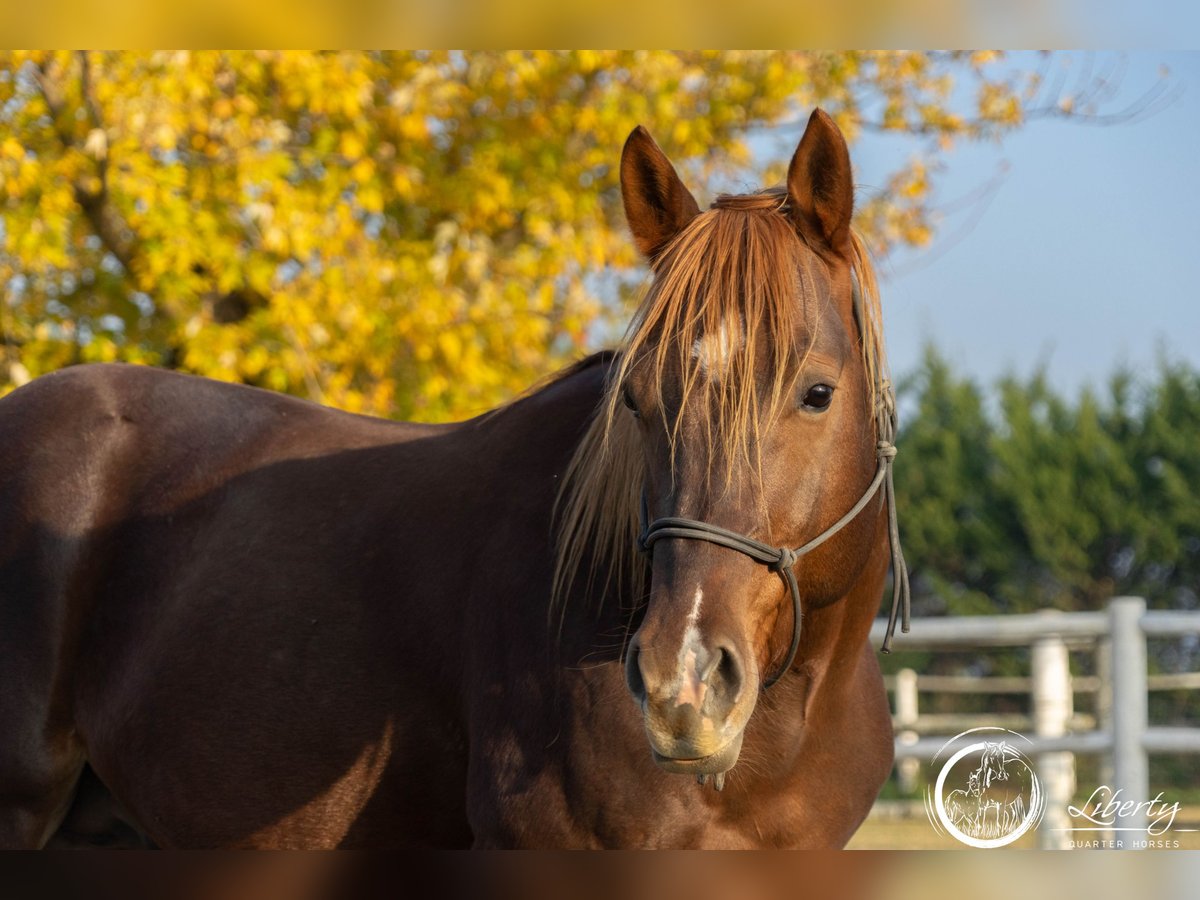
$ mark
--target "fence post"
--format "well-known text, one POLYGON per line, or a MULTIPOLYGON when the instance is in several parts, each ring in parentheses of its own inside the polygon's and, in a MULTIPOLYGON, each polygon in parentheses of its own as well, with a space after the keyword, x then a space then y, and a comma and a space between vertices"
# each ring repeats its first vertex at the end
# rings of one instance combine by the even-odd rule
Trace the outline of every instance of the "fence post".
MULTIPOLYGON (((1109 736, 1113 734, 1112 714, 1113 704, 1113 679, 1111 634, 1098 638, 1095 645, 1095 672, 1097 679, 1097 690, 1094 697, 1097 730, 1109 736)), ((1114 778, 1112 763, 1112 751, 1099 755, 1097 762, 1098 782, 1103 785, 1112 785, 1114 778)), ((1114 836, 1110 833, 1106 837, 1111 838, 1114 836)))
MULTIPOLYGON (((1148 724, 1146 636, 1141 627, 1141 620, 1146 611, 1145 599, 1140 597, 1116 597, 1109 604, 1111 644, 1112 698, 1112 751, 1113 791, 1120 791, 1120 800, 1141 803, 1150 799, 1148 760, 1144 739, 1148 724)), ((1127 816, 1122 818, 1120 825, 1127 828, 1139 828, 1145 825, 1144 817, 1127 816)), ((1132 850, 1131 841, 1125 840, 1124 847, 1132 850)))
MULTIPOLYGON (((1036 736, 1053 738, 1061 737, 1066 733, 1073 711, 1073 698, 1067 646, 1059 634, 1034 639, 1032 646, 1033 714, 1036 736)), ((1062 751, 1038 754, 1037 769, 1046 799, 1046 808, 1043 822, 1038 831, 1040 846, 1044 849, 1065 849, 1069 840, 1067 807, 1071 801, 1075 786, 1074 754, 1062 751)))
MULTIPOLYGON (((912 668, 903 668, 897 672, 895 682, 895 700, 897 737, 902 744, 915 744, 918 736, 915 730, 919 718, 917 673, 912 668)), ((907 793, 915 789, 920 770, 920 761, 915 755, 899 758, 897 764, 898 786, 907 793)))

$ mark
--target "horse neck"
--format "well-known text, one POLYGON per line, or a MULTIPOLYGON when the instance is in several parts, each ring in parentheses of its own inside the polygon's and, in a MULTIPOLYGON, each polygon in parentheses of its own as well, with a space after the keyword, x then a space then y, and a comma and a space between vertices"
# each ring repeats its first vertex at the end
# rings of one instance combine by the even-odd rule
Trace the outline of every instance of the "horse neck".
MULTIPOLYGON (((487 540, 511 544, 511 550, 497 555, 527 569, 531 559, 548 571, 552 568, 555 551, 551 521, 558 493, 570 461, 596 412, 603 393, 612 354, 602 353, 593 355, 556 376, 545 385, 507 405, 467 423, 462 438, 481 457, 484 474, 480 480, 491 497, 507 497, 510 520, 505 528, 487 531, 487 540), (519 521, 523 511, 530 521, 519 521)), ((563 609, 548 611, 549 595, 538 590, 526 590, 513 598, 530 618, 531 633, 550 629, 550 641, 570 654, 570 647, 588 649, 597 633, 607 635, 624 622, 620 612, 631 608, 634 598, 624 595, 607 597, 598 614, 595 606, 569 598, 563 609)))

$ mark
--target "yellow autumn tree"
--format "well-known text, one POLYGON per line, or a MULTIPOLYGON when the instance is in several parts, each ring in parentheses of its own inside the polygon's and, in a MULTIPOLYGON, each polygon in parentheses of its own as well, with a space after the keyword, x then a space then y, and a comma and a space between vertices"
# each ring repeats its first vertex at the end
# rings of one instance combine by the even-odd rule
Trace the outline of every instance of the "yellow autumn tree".
POLYGON ((928 171, 952 140, 996 137, 1024 122, 1039 74, 1019 71, 994 54, 738 52, 272 53, 11 52, 0 55, 0 393, 57 367, 92 359, 144 362, 294 393, 355 411, 435 421, 491 407, 608 336, 639 266, 623 228, 615 163, 631 127, 644 123, 698 185, 723 171, 751 184, 780 173, 755 171, 754 135, 794 126, 818 103, 833 114, 852 142, 866 128, 923 136, 921 151, 859 215, 880 253, 896 243, 923 243, 930 235, 928 171))

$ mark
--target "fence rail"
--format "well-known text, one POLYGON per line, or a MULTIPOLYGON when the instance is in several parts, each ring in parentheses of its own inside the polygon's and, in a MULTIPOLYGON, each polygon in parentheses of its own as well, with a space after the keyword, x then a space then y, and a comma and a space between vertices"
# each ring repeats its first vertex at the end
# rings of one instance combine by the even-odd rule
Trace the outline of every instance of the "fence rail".
MULTIPOLYGON (((1046 824, 1039 832, 1042 847, 1061 847, 1067 839, 1067 809, 1074 791, 1074 754, 1099 754, 1108 766, 1109 785, 1126 797, 1149 801, 1148 755, 1154 753, 1200 753, 1200 728, 1151 727, 1148 720, 1148 690, 1200 689, 1200 673, 1148 676, 1146 658, 1147 638, 1200 635, 1200 611, 1147 611, 1143 597, 1116 597, 1103 612, 1067 613, 1050 609, 1032 614, 913 620, 910 634, 895 634, 894 649, 953 649, 1012 646, 1031 646, 1031 677, 970 679, 962 676, 921 676, 907 669, 888 680, 895 697, 896 755, 902 778, 921 759, 930 760, 952 736, 927 736, 929 717, 920 716, 918 696, 920 692, 1028 693, 1032 696, 1031 739, 1039 777, 1047 797, 1046 824), (1071 678, 1068 649, 1081 647, 1095 650, 1098 675, 1088 678, 1071 678), (1093 691, 1097 696, 1097 716, 1089 720, 1074 713, 1073 694, 1093 691)), ((881 620, 871 629, 872 642, 881 642, 887 624, 881 620)), ((988 724, 1002 724, 994 716, 988 724)), ((1122 824, 1135 825, 1127 816, 1122 824)))
MULTIPOLYGON (((1033 683, 1032 678, 1020 676, 922 675, 918 673, 916 689, 921 693, 1009 694, 1030 695, 1033 683)), ((1200 672, 1164 673, 1148 675, 1146 688, 1150 691, 1191 690, 1200 689, 1200 672)), ((1102 684, 1097 676, 1072 676, 1072 691, 1076 694, 1096 693, 1102 684)), ((884 675, 885 687, 890 691, 897 689, 897 675, 884 675)))

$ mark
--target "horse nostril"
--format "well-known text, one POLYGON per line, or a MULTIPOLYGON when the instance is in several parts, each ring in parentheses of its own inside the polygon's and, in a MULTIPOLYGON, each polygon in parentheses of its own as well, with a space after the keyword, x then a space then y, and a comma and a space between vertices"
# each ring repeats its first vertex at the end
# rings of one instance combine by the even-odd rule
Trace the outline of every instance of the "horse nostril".
POLYGON ((625 673, 627 686, 636 701, 640 704, 644 704, 647 696, 644 678, 641 670, 640 661, 641 652, 639 642, 635 639, 630 643, 627 653, 625 663, 625 673))
POLYGON ((743 668, 738 654, 731 647, 718 647, 703 677, 714 691, 728 702, 733 702, 740 693, 743 681, 743 668))

